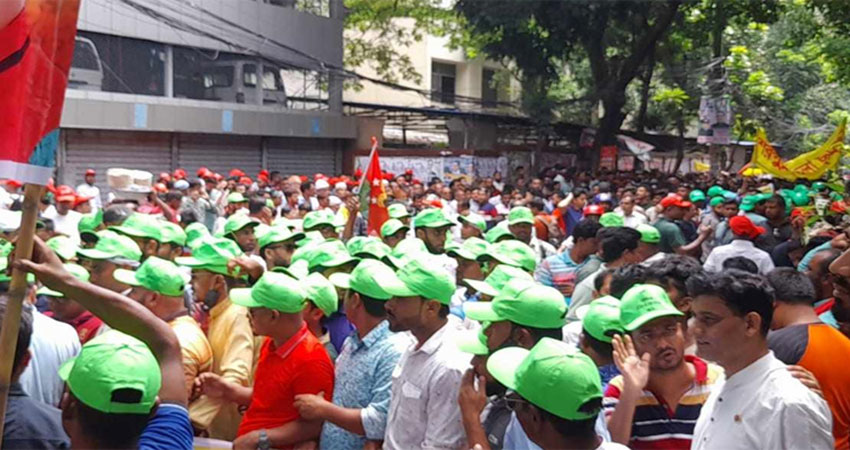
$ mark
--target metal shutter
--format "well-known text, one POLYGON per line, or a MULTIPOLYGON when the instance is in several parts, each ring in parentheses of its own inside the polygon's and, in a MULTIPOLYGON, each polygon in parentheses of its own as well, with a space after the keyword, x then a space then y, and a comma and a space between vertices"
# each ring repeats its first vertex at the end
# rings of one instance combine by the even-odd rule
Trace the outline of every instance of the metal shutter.
POLYGON ((329 139, 271 138, 267 143, 267 163, 269 171, 279 171, 285 175, 306 175, 311 176, 316 173, 322 173, 328 175, 337 175, 342 169, 342 154, 338 140, 329 139))
POLYGON ((242 136, 181 134, 179 138, 178 167, 185 169, 193 179, 199 168, 204 167, 226 176, 232 169, 239 168, 249 176, 254 179, 262 167, 261 148, 261 139, 257 137, 242 136))
POLYGON ((170 134, 164 133, 62 129, 66 137, 65 163, 59 170, 59 179, 61 183, 75 187, 84 182, 84 171, 90 168, 97 172, 96 183, 104 197, 108 191, 106 173, 108 168, 121 168, 151 171, 155 179, 161 171, 169 172, 171 163, 170 134))

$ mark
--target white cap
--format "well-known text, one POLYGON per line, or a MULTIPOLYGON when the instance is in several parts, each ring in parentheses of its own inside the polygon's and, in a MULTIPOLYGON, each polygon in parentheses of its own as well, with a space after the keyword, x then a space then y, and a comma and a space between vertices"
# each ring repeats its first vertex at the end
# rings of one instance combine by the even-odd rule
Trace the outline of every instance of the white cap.
POLYGON ((329 183, 324 179, 320 179, 315 182, 315 187, 317 190, 322 189, 329 189, 330 187, 329 183))
POLYGON ((340 198, 336 196, 330 196, 329 199, 329 204, 332 206, 337 206, 342 204, 342 202, 340 198))
POLYGON ((175 189, 181 190, 185 190, 189 188, 189 182, 185 180, 182 179, 177 181, 173 185, 175 189))
POLYGON ((346 183, 341 181, 342 182, 338 182, 334 185, 334 189, 337 190, 343 190, 347 189, 347 187, 346 183))

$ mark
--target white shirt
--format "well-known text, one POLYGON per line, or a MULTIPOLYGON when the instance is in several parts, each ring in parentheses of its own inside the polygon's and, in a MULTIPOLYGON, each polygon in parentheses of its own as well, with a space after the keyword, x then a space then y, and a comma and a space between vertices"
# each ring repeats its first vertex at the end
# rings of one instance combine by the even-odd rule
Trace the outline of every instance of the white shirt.
POLYGON ((33 309, 33 331, 29 348, 31 355, 30 361, 20 378, 20 382, 25 392, 34 399, 58 408, 61 401, 65 384, 58 374, 59 368, 69 359, 76 356, 79 352, 81 347, 78 335, 75 329, 71 326, 48 317, 33 309))
POLYGON ((43 218, 51 219, 54 223, 54 228, 56 232, 63 234, 69 237, 76 245, 80 245, 80 239, 78 226, 79 222, 83 216, 81 213, 71 210, 68 211, 66 215, 60 215, 52 204, 42 214, 43 218))
POLYGON ((633 210, 631 215, 627 216, 621 211, 617 212, 624 220, 624 226, 636 229, 639 225, 648 224, 648 220, 646 216, 637 212, 633 210))
POLYGON ((769 254, 761 249, 756 248, 751 241, 743 239, 735 239, 729 244, 716 247, 710 253, 704 264, 704 269, 713 272, 720 272, 723 268, 723 262, 730 258, 740 256, 745 257, 755 262, 761 275, 766 275, 774 269, 774 264, 769 254))
POLYGON ((775 358, 771 351, 728 379, 718 380, 702 408, 695 426, 691 450, 779 449, 833 449, 831 413, 825 401, 791 376, 785 364, 775 358))
POLYGON ((102 209, 102 203, 101 194, 99 188, 93 185, 85 183, 79 185, 76 189, 77 193, 83 196, 89 196, 93 198, 89 202, 93 209, 102 209))
POLYGON ((417 349, 417 343, 412 344, 402 355, 392 375, 392 394, 387 421, 384 449, 407 450, 417 448, 462 448, 467 442, 457 401, 462 375, 469 366, 471 355, 463 353, 457 348, 455 341, 456 328, 448 323, 435 333, 417 349))

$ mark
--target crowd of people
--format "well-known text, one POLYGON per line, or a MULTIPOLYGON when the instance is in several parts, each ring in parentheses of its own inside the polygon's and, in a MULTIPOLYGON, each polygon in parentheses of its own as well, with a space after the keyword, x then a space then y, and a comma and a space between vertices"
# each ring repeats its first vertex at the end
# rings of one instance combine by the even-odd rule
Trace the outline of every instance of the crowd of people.
POLYGON ((12 256, 21 214, 21 183, 6 179, 0 192, 1 314, 5 312, 11 268, 25 271, 29 285, 16 348, 2 444, 4 448, 116 448, 171 449, 230 442, 234 448, 409 449, 416 448, 491 449, 850 449, 850 375, 840 364, 850 353, 850 218, 842 184, 716 174, 668 175, 655 171, 585 173, 557 165, 534 174, 522 168, 478 178, 416 180, 411 172, 383 175, 383 203, 390 219, 376 225, 363 215, 357 189, 362 174, 301 176, 262 171, 255 178, 235 168, 225 176, 206 169, 159 174, 148 195, 131 197, 98 189, 93 169, 79 187, 49 185, 42 198, 32 258, 20 261, 12 256))

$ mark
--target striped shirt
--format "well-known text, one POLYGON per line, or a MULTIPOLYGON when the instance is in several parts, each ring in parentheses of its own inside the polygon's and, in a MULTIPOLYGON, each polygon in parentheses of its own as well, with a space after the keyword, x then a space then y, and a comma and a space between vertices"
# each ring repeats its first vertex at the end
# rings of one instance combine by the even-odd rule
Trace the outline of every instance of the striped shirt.
MULTIPOLYGON (((703 405, 707 399, 712 387, 722 375, 722 369, 714 364, 707 363, 695 356, 685 355, 685 361, 692 364, 696 371, 696 378, 694 383, 673 409, 651 391, 644 390, 637 402, 633 420, 629 445, 632 450, 655 449, 690 449, 696 422, 703 405)), ((611 380, 605 393, 603 407, 606 417, 610 417, 617 406, 623 385, 623 376, 617 376, 611 380)))
MULTIPOLYGON (((577 265, 571 258, 568 250, 562 253, 547 257, 539 264, 534 274, 534 278, 541 284, 561 290, 571 284, 574 288, 577 283, 577 273, 591 258, 587 258, 577 265)), ((569 297, 565 297, 565 301, 569 304, 569 297)))

